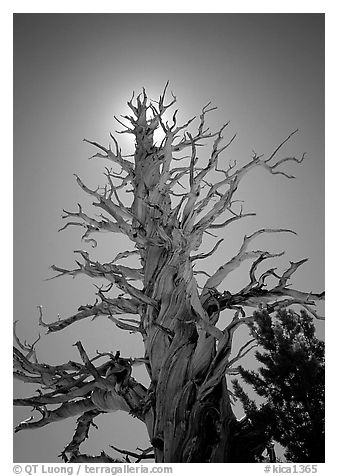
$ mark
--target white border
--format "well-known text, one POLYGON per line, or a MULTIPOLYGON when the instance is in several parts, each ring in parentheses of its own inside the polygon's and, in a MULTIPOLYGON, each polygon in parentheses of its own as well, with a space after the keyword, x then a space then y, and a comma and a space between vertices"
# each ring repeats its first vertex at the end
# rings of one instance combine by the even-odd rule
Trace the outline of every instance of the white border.
MULTIPOLYGON (((337 311, 332 298, 336 292, 336 229, 337 213, 336 208, 337 200, 335 192, 337 188, 336 152, 337 78, 336 65, 338 40, 336 34, 338 23, 334 1, 293 1, 273 2, 261 1, 251 2, 247 1, 226 3, 209 1, 205 2, 157 2, 151 1, 143 2, 129 1, 119 5, 112 1, 80 2, 68 1, 26 1, 3 1, 0 12, 1 83, 1 150, 2 154, 1 171, 1 211, 2 225, 0 234, 1 238, 1 275, 2 344, 2 371, 7 377, 7 384, 1 393, 1 419, 3 439, 2 454, 6 459, 6 465, 12 462, 12 432, 11 403, 12 373, 11 349, 12 335, 12 241, 12 171, 12 116, 13 77, 12 72, 12 13, 121 13, 133 12, 138 13, 312 13, 326 13, 326 19, 326 242, 326 254, 331 260, 326 271, 327 311, 327 390, 327 464, 321 465, 318 474, 333 474, 336 439, 333 432, 336 425, 337 360, 335 351, 337 331, 337 311)), ((258 469, 260 465, 238 465, 230 469, 233 474, 240 474, 241 468, 248 470, 250 474, 263 474, 263 468, 258 469)), ((12 474, 12 465, 8 472, 4 470, 5 474, 12 474)))

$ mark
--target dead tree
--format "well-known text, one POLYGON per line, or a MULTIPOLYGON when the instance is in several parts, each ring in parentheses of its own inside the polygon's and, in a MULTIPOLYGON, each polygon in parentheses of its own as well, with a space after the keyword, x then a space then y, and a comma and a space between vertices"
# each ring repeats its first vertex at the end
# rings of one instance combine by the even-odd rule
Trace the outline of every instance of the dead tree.
POLYGON ((283 254, 252 247, 257 236, 267 233, 294 233, 287 229, 260 229, 244 237, 235 256, 220 266, 201 286, 194 267, 197 261, 211 257, 224 239, 219 239, 209 252, 198 252, 204 236, 218 230, 230 229, 233 222, 252 215, 239 208, 236 193, 242 177, 257 166, 289 179, 294 177, 282 169, 286 163, 301 163, 305 157, 280 157, 281 149, 298 131, 292 131, 267 158, 255 153, 245 165, 238 167, 236 162, 224 168, 220 163, 220 156, 232 143, 235 136, 224 141, 228 123, 212 133, 206 125, 207 115, 216 108, 206 105, 198 116, 179 126, 176 109, 169 121, 164 118, 176 101, 176 96, 166 101, 167 85, 158 101, 149 100, 145 92, 127 102, 132 114, 116 119, 122 126, 121 134, 131 134, 135 141, 134 156, 124 156, 115 137, 111 135, 113 149, 85 139, 97 152, 93 157, 110 162, 112 167, 106 169, 107 184, 102 188, 90 188, 76 175, 77 184, 94 200, 93 206, 101 212, 93 217, 85 214, 80 204, 75 212, 63 211, 67 222, 62 229, 72 226, 80 226, 85 229, 82 240, 96 247, 97 241, 91 236, 103 231, 123 234, 134 247, 130 250, 117 254, 111 262, 103 263, 92 260, 88 251, 76 250, 80 257, 74 270, 52 266, 58 276, 83 274, 95 278, 106 279, 108 286, 99 288, 94 304, 80 307, 75 315, 50 323, 44 323, 41 307, 39 322, 48 332, 58 332, 88 317, 105 316, 124 331, 140 333, 144 343, 144 358, 138 359, 146 366, 151 383, 148 389, 132 377, 133 359, 122 358, 119 354, 101 354, 90 359, 80 341, 76 343, 81 361, 55 366, 38 363, 33 345, 22 344, 15 333, 17 345, 14 349, 15 377, 23 381, 40 384, 43 389, 30 398, 16 399, 14 403, 40 410, 41 418, 22 421, 15 431, 40 427, 70 417, 78 416, 75 434, 61 454, 65 461, 106 461, 113 460, 105 453, 95 457, 80 454, 80 445, 87 438, 89 429, 97 415, 119 410, 128 412, 146 424, 151 447, 138 453, 120 450, 127 460, 154 457, 157 462, 228 462, 257 461, 268 443, 262 430, 249 428, 245 419, 238 421, 233 411, 226 377, 234 371, 234 364, 254 346, 252 340, 243 346, 235 357, 231 352, 235 333, 239 327, 252 322, 252 313, 257 306, 269 313, 298 304, 316 316, 315 301, 324 299, 324 293, 302 292, 289 286, 289 279, 306 260, 291 262, 288 268, 278 272, 276 267, 259 272, 260 263, 283 254), (248 260, 252 262, 246 286, 234 293, 217 289, 231 273, 248 260), (231 322, 223 329, 217 324, 223 310, 233 311, 231 322), (125 266, 119 262, 134 255, 139 263, 138 267, 125 266), (202 146, 210 143, 210 152, 205 162, 199 153, 202 146), (121 197, 125 191, 133 193, 131 207, 121 197), (154 140, 154 132, 159 129, 164 137, 158 146, 154 140), (118 289, 122 294, 113 298, 111 289, 118 289), (193 122, 198 123, 195 132, 190 132, 193 122), (126 314, 134 314, 133 318, 122 317, 126 314))

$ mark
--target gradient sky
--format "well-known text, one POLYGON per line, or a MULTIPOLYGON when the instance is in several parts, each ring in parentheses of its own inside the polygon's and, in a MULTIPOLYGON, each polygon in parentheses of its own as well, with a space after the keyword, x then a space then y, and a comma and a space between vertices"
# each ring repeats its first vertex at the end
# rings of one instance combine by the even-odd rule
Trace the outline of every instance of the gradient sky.
MULTIPOLYGON (((206 268, 211 271, 233 255, 239 249, 242 234, 264 227, 281 227, 294 229, 299 236, 275 235, 260 239, 252 246, 287 252, 278 262, 282 267, 306 257, 311 258, 292 279, 292 284, 305 291, 321 291, 324 286, 324 14, 14 14, 14 318, 19 320, 18 334, 29 341, 35 339, 39 332, 36 305, 44 305, 47 322, 71 315, 80 305, 93 303, 95 290, 89 278, 82 277, 45 281, 51 274, 49 267, 53 264, 70 268, 74 263, 73 249, 87 248, 80 240, 81 228, 69 229, 60 234, 62 208, 75 211, 77 202, 84 203, 84 211, 90 211, 90 202, 76 184, 73 174, 77 172, 87 185, 95 187, 101 183, 105 163, 86 160, 96 151, 81 140, 85 137, 108 145, 109 132, 119 128, 112 116, 127 113, 126 101, 144 86, 151 98, 157 99, 167 79, 178 101, 181 122, 196 114, 210 101, 219 108, 209 120, 213 129, 230 120, 229 138, 237 131, 237 139, 224 155, 223 167, 235 158, 241 165, 251 158, 252 151, 268 154, 295 128, 301 130, 285 150, 285 154, 300 155, 307 151, 307 158, 303 165, 288 168, 298 177, 295 181, 273 176, 258 168, 243 179, 237 197, 245 201, 245 211, 256 211, 257 217, 244 220, 226 230, 225 241, 206 268)), ((141 340, 115 328, 107 319, 99 318, 72 326, 65 331, 43 337, 37 347, 38 359, 54 364, 79 358, 72 344, 80 338, 90 356, 97 351, 120 350, 123 356, 142 356, 141 340)), ((41 429, 20 432, 14 436, 14 462, 58 462, 57 455, 69 441, 75 427, 75 420, 67 420, 41 429)), ((131 449, 147 446, 147 436, 142 424, 121 412, 96 419, 100 430, 91 429, 91 439, 82 449, 93 454, 109 449, 109 444, 131 449)), ((90 250, 94 259, 108 260, 125 248, 125 240, 116 234, 100 237, 98 249, 90 250)), ((246 283, 247 269, 243 269, 223 286, 231 291, 246 283)), ((32 387, 15 382, 15 394, 29 396, 32 392, 32 387)), ((15 409, 15 423, 29 416, 26 409, 15 409)), ((131 152, 132 144, 122 135, 119 142, 126 152, 131 152)), ((137 369, 134 376, 144 381, 144 371, 137 369)), ((215 241, 204 244, 208 250, 215 241)))

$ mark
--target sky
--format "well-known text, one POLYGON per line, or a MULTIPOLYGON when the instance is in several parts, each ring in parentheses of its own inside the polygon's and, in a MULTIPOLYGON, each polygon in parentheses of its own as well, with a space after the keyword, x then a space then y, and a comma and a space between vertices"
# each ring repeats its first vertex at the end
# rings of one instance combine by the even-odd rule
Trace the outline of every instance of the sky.
MULTIPOLYGON (((73 250, 87 247, 81 240, 80 227, 57 233, 62 224, 62 209, 74 211, 79 201, 90 212, 90 202, 77 185, 73 174, 77 173, 91 187, 102 183, 105 163, 86 160, 96 151, 83 141, 83 137, 108 145, 109 133, 119 128, 112 116, 127 113, 126 102, 144 86, 150 98, 157 99, 168 79, 176 98, 181 123, 199 113, 202 107, 210 101, 219 108, 209 119, 213 130, 229 120, 229 138, 237 132, 236 140, 223 156, 224 167, 235 158, 240 165, 249 160, 253 152, 268 154, 296 127, 300 131, 284 151, 286 155, 308 154, 302 165, 287 168, 298 177, 292 181, 257 168, 242 180, 237 197, 244 200, 245 212, 256 212, 257 216, 237 223, 223 235, 226 240, 206 266, 207 271, 214 270, 238 251, 243 234, 264 227, 292 228, 298 234, 262 237, 253 245, 287 253, 277 261, 284 270, 290 262, 308 257, 309 261, 293 277, 292 284, 302 290, 318 292, 324 289, 324 16, 320 14, 14 14, 14 319, 18 320, 18 334, 31 342, 39 334, 37 306, 43 305, 46 322, 73 314, 80 305, 94 303, 93 281, 86 277, 68 278, 46 281, 51 275, 51 264, 67 267, 75 265, 73 250)), ((142 355, 142 342, 136 337, 119 331, 107 320, 98 317, 94 322, 86 320, 59 333, 43 336, 37 347, 38 359, 53 364, 79 358, 73 345, 79 338, 90 355, 96 351, 119 350, 124 357, 142 355)), ((75 420, 68 420, 39 429, 20 432, 14 436, 14 462, 59 462, 57 455, 69 441, 75 427, 75 420)), ((90 440, 82 449, 96 455, 103 449, 109 452, 108 444, 131 449, 147 446, 147 436, 142 424, 121 412, 97 419, 99 431, 93 429, 90 440)), ((100 237, 98 249, 87 248, 95 259, 109 260, 125 248, 125 239, 115 234, 100 237)), ((246 284, 247 269, 242 269, 222 288, 234 291, 242 284, 246 284)), ((28 396, 33 392, 30 386, 15 382, 15 395, 28 396)), ((15 424, 30 415, 25 409, 17 408, 14 413, 15 424)), ((132 143, 123 135, 118 137, 123 150, 130 154, 132 143)), ((142 369, 137 368, 134 377, 146 381, 142 369)), ((204 246, 209 250, 214 242, 207 241, 204 246)), ((323 336, 323 328, 319 325, 318 332, 323 336)))

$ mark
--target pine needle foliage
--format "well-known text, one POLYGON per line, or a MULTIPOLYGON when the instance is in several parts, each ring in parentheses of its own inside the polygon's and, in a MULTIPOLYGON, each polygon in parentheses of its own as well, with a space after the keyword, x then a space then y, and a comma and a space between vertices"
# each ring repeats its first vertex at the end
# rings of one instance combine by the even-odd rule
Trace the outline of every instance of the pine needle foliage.
POLYGON ((247 393, 236 378, 233 382, 235 395, 242 403, 247 418, 254 427, 265 428, 266 437, 279 443, 286 448, 285 457, 288 462, 324 462, 325 456, 324 421, 324 386, 325 382, 324 363, 324 343, 316 337, 315 327, 312 318, 302 309, 299 314, 290 310, 279 310, 274 317, 264 310, 254 313, 254 322, 249 326, 252 336, 256 339, 260 349, 255 352, 255 356, 262 365, 257 371, 247 370, 239 365, 238 371, 243 381, 260 396, 264 398, 264 403, 259 406, 247 393))

